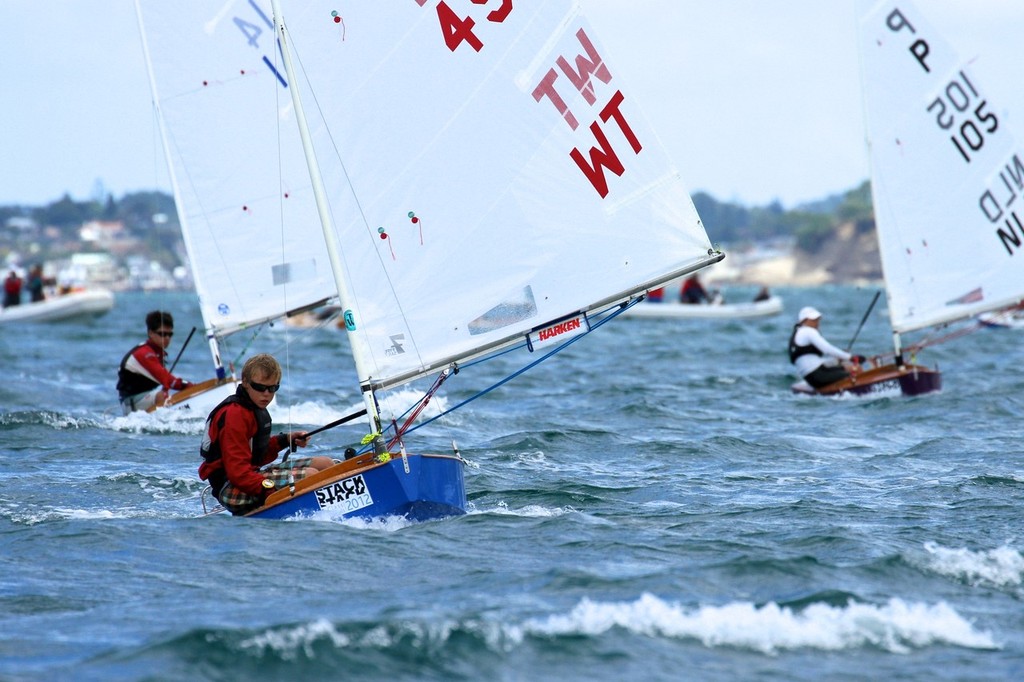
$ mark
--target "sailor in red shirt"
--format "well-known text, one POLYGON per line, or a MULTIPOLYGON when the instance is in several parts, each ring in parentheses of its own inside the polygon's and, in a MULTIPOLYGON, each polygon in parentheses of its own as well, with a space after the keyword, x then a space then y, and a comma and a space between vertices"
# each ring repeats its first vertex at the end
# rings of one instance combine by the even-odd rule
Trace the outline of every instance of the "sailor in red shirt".
POLYGON ((20 305, 21 300, 22 280, 12 269, 4 282, 4 293, 3 308, 20 305))
POLYGON ((272 423, 268 408, 280 386, 281 370, 275 358, 268 354, 258 354, 248 359, 242 370, 242 379, 234 395, 221 402, 210 414, 206 423, 206 430, 200 450, 204 460, 199 469, 199 479, 209 481, 215 497, 234 515, 244 514, 261 506, 267 497, 277 489, 327 468, 335 463, 333 459, 323 456, 287 459, 276 465, 269 466, 281 451, 289 449, 293 445, 304 448, 308 443, 305 430, 271 435, 272 423))
POLYGON ((710 302, 710 298, 706 290, 700 282, 697 275, 693 274, 685 280, 681 288, 680 298, 682 303, 687 304, 696 304, 704 302, 710 302))
POLYGON ((152 311, 145 316, 148 333, 146 341, 136 346, 124 356, 119 367, 117 388, 122 407, 126 415, 135 410, 147 410, 155 405, 162 405, 167 399, 169 390, 181 390, 193 385, 173 375, 166 369, 167 348, 173 335, 173 317, 169 312, 159 311, 152 311))

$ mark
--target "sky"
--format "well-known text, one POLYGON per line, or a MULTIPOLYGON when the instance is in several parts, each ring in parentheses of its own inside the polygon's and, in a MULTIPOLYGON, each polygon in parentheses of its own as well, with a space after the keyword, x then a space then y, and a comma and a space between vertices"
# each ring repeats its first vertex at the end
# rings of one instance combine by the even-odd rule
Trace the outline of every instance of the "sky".
MULTIPOLYGON (((778 201, 788 208, 854 188, 868 177, 856 42, 856 0, 580 0, 614 66, 644 110, 692 191, 705 191, 720 200, 756 206, 778 201)), ((5 35, 0 44, 0 71, 4 74, 0 112, 0 204, 43 205, 69 194, 75 201, 154 189, 171 191, 159 141, 132 0, 0 0, 5 35)), ((973 63, 974 73, 1009 127, 1024 131, 1024 0, 916 0, 937 30, 973 63)))

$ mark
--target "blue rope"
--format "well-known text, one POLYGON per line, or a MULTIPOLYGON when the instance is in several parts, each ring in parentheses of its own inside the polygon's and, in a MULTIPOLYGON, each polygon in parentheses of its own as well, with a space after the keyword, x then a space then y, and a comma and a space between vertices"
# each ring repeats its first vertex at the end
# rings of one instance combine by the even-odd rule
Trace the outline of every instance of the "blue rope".
MULTIPOLYGON (((405 433, 410 433, 433 422, 460 408, 470 402, 500 387, 514 378, 528 371, 586 336, 615 317, 642 300, 638 298, 593 322, 587 331, 568 340, 537 359, 489 387, 466 399, 445 411, 408 429, 405 433)), ((482 358, 466 365, 468 367, 481 362, 491 360, 512 351, 526 346, 526 341, 502 352, 482 358)))
MULTIPOLYGON (((500 387, 514 378, 528 371, 594 331, 643 299, 637 298, 611 312, 593 320, 589 330, 568 340, 537 359, 496 383, 433 417, 407 429, 406 434, 413 432, 439 419, 500 387)), ((460 370, 485 362, 490 361, 509 353, 527 346, 525 341, 507 349, 459 366, 460 370)), ((400 421, 419 403, 414 403, 395 421, 400 421)), ((361 455, 371 450, 373 446, 367 446, 356 453, 361 455)), ((394 423, 382 430, 385 434, 394 429, 394 423)))

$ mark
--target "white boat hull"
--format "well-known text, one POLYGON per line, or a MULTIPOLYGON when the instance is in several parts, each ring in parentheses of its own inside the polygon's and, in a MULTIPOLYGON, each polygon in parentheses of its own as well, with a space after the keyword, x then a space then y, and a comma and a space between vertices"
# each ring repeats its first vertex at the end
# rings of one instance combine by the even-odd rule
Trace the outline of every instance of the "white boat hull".
POLYGON ((205 418, 216 406, 226 398, 235 393, 237 384, 231 376, 222 380, 212 379, 197 383, 187 389, 172 394, 165 405, 149 408, 149 412, 172 409, 177 411, 184 410, 188 412, 205 418))
POLYGON ((979 322, 983 325, 989 327, 1016 329, 1024 329, 1024 312, 1020 311, 1010 313, 1003 312, 985 313, 978 317, 979 322))
POLYGON ((55 322, 86 317, 98 317, 110 311, 114 304, 114 296, 112 292, 101 289, 74 291, 64 294, 51 296, 42 301, 3 308, 0 312, 0 324, 14 322, 55 322))
POLYGON ((653 303, 644 301, 625 310, 622 315, 626 317, 659 318, 686 318, 703 319, 707 318, 742 319, 770 316, 778 314, 784 309, 781 297, 773 296, 763 301, 715 304, 684 304, 679 302, 667 301, 653 303))

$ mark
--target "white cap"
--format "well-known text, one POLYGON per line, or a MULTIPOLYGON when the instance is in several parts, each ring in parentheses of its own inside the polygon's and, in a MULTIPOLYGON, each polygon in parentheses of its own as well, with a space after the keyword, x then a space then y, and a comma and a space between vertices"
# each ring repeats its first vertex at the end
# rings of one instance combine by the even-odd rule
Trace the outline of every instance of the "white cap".
POLYGON ((805 320, 816 320, 821 318, 822 314, 816 309, 810 306, 806 306, 799 311, 798 318, 798 322, 801 322, 805 320))

